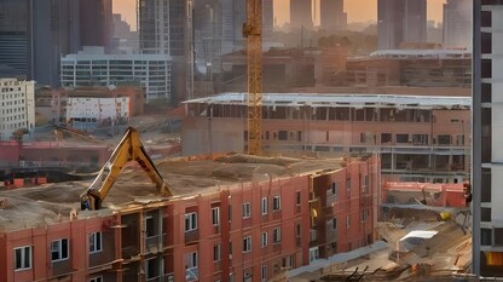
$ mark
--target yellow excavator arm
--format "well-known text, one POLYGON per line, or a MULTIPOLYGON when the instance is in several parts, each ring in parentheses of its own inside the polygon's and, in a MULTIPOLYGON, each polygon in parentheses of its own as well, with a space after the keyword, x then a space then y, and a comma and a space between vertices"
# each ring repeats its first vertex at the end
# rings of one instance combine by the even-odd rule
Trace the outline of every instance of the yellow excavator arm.
POLYGON ((154 164, 146 152, 140 140, 139 134, 136 129, 129 127, 120 142, 115 149, 110 157, 88 189, 80 195, 81 201, 81 210, 96 210, 101 208, 102 203, 117 179, 120 173, 127 163, 131 161, 136 161, 143 169, 155 184, 157 189, 162 196, 171 197, 172 193, 168 186, 164 181, 154 164))

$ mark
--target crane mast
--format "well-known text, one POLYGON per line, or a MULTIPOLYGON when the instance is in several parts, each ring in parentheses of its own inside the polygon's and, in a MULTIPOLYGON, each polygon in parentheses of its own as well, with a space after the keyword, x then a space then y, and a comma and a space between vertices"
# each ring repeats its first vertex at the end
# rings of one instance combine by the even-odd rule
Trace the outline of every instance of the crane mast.
POLYGON ((247 57, 248 94, 247 97, 247 117, 248 135, 247 140, 248 150, 248 154, 253 155, 261 155, 262 115, 262 0, 246 0, 247 4, 247 21, 243 26, 243 35, 246 39, 247 57))

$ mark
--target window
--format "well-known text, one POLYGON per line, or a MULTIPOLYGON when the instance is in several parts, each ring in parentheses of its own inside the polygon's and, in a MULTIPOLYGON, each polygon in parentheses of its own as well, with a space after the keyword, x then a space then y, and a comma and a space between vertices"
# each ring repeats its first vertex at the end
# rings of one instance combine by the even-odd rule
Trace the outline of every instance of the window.
POLYGON ((147 280, 154 279, 160 277, 160 273, 159 262, 157 259, 153 258, 145 261, 145 275, 147 279, 147 280))
POLYGON ((346 181, 346 194, 347 198, 350 198, 351 196, 351 179, 349 176, 346 181))
POLYGON ((267 281, 267 267, 266 265, 262 265, 261 268, 261 280, 263 281, 267 281))
POLYGON ((450 145, 452 143, 451 140, 451 136, 449 135, 438 135, 437 140, 438 138, 438 144, 441 145, 450 145))
POLYGON ((219 207, 216 207, 211 209, 212 215, 212 224, 216 226, 219 225, 219 218, 220 216, 219 207))
POLYGON ((146 236, 148 237, 152 237, 156 235, 157 235, 156 226, 153 216, 149 215, 147 216, 146 216, 144 220, 145 222, 145 228, 146 236))
POLYGON ((268 204, 267 197, 263 197, 261 200, 261 214, 263 215, 267 214, 268 210, 268 204))
POLYGON ((221 249, 220 244, 216 244, 215 246, 214 244, 213 251, 213 260, 216 261, 220 261, 221 255, 221 249))
POLYGON ((391 143, 392 141, 392 134, 390 133, 381 133, 381 142, 382 144, 391 143))
POLYGON ((29 269, 31 268, 31 264, 32 258, 31 260, 32 253, 31 246, 25 246, 23 247, 16 248, 14 249, 15 259, 15 270, 24 270, 29 269))
POLYGON ((410 141, 409 138, 409 134, 396 134, 396 143, 408 143, 410 141))
POLYGON ((338 219, 334 218, 332 220, 332 228, 334 231, 337 227, 337 220, 338 219))
POLYGON ((53 262, 56 261, 68 259, 68 239, 62 239, 54 241, 51 244, 51 258, 53 262))
POLYGON ((280 196, 274 196, 273 201, 273 210, 276 211, 280 210, 281 208, 280 196))
POLYGON ((102 250, 102 233, 100 232, 94 232, 89 234, 89 252, 92 253, 101 252, 102 250))
POLYGON ((189 213, 185 215, 185 230, 186 232, 196 230, 197 228, 197 213, 189 213))
POLYGON ((369 215, 369 210, 367 209, 363 209, 362 214, 362 221, 364 222, 368 219, 369 215))
POLYGON ((104 281, 102 276, 98 276, 96 277, 91 278, 90 277, 89 282, 102 282, 104 281))
POLYGON ((252 240, 251 236, 246 236, 245 238, 244 236, 243 243, 243 252, 250 252, 251 250, 252 244, 252 240))
POLYGON ((232 205, 229 205, 228 208, 228 219, 230 223, 232 220, 232 205))
POLYGON ((261 235, 261 247, 266 247, 268 243, 268 236, 267 232, 262 232, 261 235))
POLYGON ((346 228, 349 228, 350 226, 350 221, 351 219, 349 213, 346 217, 346 228))
POLYGON ((301 203, 301 191, 297 190, 296 193, 296 205, 300 205, 301 203))
POLYGON ((242 210, 243 214, 243 218, 250 218, 251 216, 251 206, 249 202, 245 203, 243 203, 242 210))
POLYGON ((274 228, 273 237, 273 243, 280 243, 281 241, 281 230, 280 228, 276 228, 275 230, 274 228))
POLYGON ((314 247, 309 249, 309 261, 311 262, 318 259, 319 257, 319 251, 318 247, 314 247))
POLYGON ((333 182, 330 187, 331 188, 327 190, 327 197, 332 196, 337 197, 338 188, 338 184, 335 182, 333 182))
POLYGON ((186 281, 194 281, 198 279, 198 256, 197 252, 193 252, 185 255, 186 273, 186 281))

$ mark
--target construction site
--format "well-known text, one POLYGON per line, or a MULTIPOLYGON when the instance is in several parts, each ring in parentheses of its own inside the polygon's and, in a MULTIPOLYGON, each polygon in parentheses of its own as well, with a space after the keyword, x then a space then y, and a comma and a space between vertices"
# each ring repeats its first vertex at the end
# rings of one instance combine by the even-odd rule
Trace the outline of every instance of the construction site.
POLYGON ((416 199, 412 204, 382 202, 381 161, 373 155, 354 156, 306 152, 256 156, 231 153, 166 158, 154 163, 146 152, 136 130, 130 127, 99 173, 89 175, 82 180, 31 186, 0 191, 0 256, 5 263, 0 267, 0 280, 8 281, 259 281, 296 281, 415 281, 435 277, 453 281, 459 277, 468 278, 471 254, 471 241, 469 216, 463 205, 456 207, 434 207, 439 198, 430 187, 427 194, 408 191, 391 186, 386 195, 408 194, 405 198, 416 199))
MULTIPOLYGON (((262 1, 246 1, 247 19, 242 27, 246 53, 247 93, 221 93, 216 96, 184 101, 176 120, 169 116, 134 118, 129 98, 140 97, 139 91, 120 99, 120 110, 116 100, 91 101, 84 97, 59 96, 58 100, 80 105, 64 118, 65 125, 58 124, 39 134, 37 142, 24 144, 21 132, 18 139, 0 145, 0 158, 7 161, 0 175, 3 179, 0 198, 0 281, 178 282, 293 281, 483 281, 472 275, 471 186, 469 179, 470 143, 464 139, 469 133, 470 98, 464 97, 444 97, 430 93, 428 98, 384 93, 363 95, 343 94, 323 95, 315 93, 262 93, 262 1), (51 162, 59 168, 72 167, 65 175, 73 177, 51 181, 39 173, 51 162), (112 117, 101 120, 81 116, 90 105, 106 108, 112 117), (18 165, 15 172, 10 159, 18 165)), ((486 263, 494 268, 500 265, 499 257, 487 252, 486 263)), ((467 74, 462 73, 462 82, 467 84, 467 74)), ((465 70, 465 60, 458 67, 465 70)), ((99 116, 101 108, 93 111, 99 116)))

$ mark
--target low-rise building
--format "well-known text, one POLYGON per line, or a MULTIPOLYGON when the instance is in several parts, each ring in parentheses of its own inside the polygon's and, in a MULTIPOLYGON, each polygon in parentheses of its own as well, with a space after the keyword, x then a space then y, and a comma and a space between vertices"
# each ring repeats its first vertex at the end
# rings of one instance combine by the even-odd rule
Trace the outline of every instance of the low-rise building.
POLYGON ((381 86, 401 86, 424 87, 458 87, 469 88, 471 85, 471 52, 464 50, 432 49, 398 49, 396 50, 382 50, 373 52, 367 57, 353 57, 347 59, 346 68, 346 79, 345 84, 351 86, 366 86, 370 87, 381 86))
MULTIPOLYGON (((84 118, 82 117, 94 118, 96 124, 101 124, 106 121, 111 124, 111 116, 116 116, 128 118, 133 116, 142 115, 144 112, 145 102, 145 93, 143 89, 139 86, 90 87, 78 87, 74 89, 61 89, 41 88, 36 90, 35 96, 36 112, 44 116, 53 124, 65 124, 70 126, 69 121, 73 118, 84 118), (82 101, 80 109, 86 104, 87 115, 75 116, 70 105, 78 105, 78 101, 82 101), (100 110, 100 105, 106 105, 108 104, 110 108, 108 114, 105 113, 103 107, 100 110), (115 110, 121 109, 119 113, 115 110), (94 103, 94 105, 89 105, 89 103, 94 103)), ((118 122, 120 118, 114 120, 118 122)))
MULTIPOLYGON (((279 93, 264 93, 262 101, 262 149, 275 152, 292 151, 311 151, 323 154, 338 152, 349 154, 354 153, 367 153, 380 155, 382 159, 382 173, 389 180, 450 183, 468 177, 470 152, 469 142, 470 130, 470 109, 471 99, 467 97, 417 96, 382 94, 359 94, 279 93)), ((247 93, 225 93, 216 96, 185 101, 186 115, 182 122, 182 149, 185 155, 213 152, 231 151, 242 152, 246 149, 247 131, 247 93)))
POLYGON ((169 102, 172 98, 171 92, 172 80, 172 60, 168 55, 152 54, 105 54, 103 47, 84 47, 84 50, 76 54, 71 54, 64 56, 61 60, 61 83, 63 87, 98 86, 108 87, 115 86, 125 82, 139 82, 144 89, 146 97, 144 102, 159 101, 169 102))
POLYGON ((0 280, 5 282, 22 281, 44 281, 54 279, 73 281, 266 281, 288 269, 308 265, 310 261, 371 244, 375 239, 380 171, 379 159, 375 158, 304 159, 280 157, 273 158, 230 155, 213 159, 209 156, 188 158, 163 162, 156 167, 165 178, 175 196, 171 199, 159 196, 153 185, 145 184, 145 177, 137 172, 123 174, 104 201, 104 208, 96 211, 77 211, 80 207, 79 195, 89 183, 63 183, 41 188, 21 189, 0 192, 0 260, 0 280))
POLYGON ((34 91, 35 81, 22 81, 12 78, 0 78, 0 140, 7 140, 12 139, 15 132, 21 130, 27 133, 32 133, 35 127, 35 110, 34 91))

